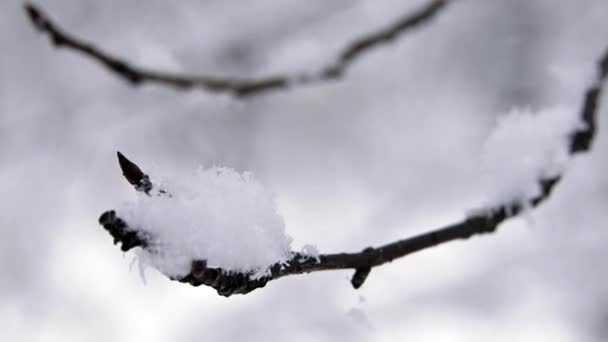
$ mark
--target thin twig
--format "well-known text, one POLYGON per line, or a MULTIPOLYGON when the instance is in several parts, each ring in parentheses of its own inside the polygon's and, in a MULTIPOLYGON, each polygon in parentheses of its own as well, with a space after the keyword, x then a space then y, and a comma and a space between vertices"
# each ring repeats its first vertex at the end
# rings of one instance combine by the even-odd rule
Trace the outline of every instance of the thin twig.
POLYGON ((176 88, 182 90, 197 88, 212 92, 223 93, 230 93, 239 97, 249 96, 273 90, 285 90, 296 84, 305 84, 325 82, 343 77, 348 67, 359 57, 382 44, 395 39, 399 36, 428 22, 447 5, 450 0, 432 0, 429 4, 415 12, 404 16, 391 25, 359 38, 355 39, 343 49, 336 61, 314 73, 306 74, 282 75, 257 79, 227 79, 215 77, 180 74, 151 70, 133 65, 98 48, 89 43, 63 31, 40 9, 31 3, 25 3, 25 10, 33 25, 41 32, 48 35, 54 46, 67 48, 85 55, 100 63, 108 69, 134 86, 140 85, 144 83, 155 83, 176 88))
MULTIPOLYGON (((475 235, 495 232, 500 223, 521 213, 524 208, 522 201, 513 201, 487 210, 471 216, 460 222, 425 233, 374 248, 367 248, 357 253, 322 254, 315 258, 294 252, 291 259, 285 263, 277 263, 270 268, 270 275, 260 279, 251 279, 247 274, 237 273, 217 268, 208 268, 205 260, 193 260, 190 274, 177 280, 194 286, 205 285, 213 287, 221 295, 245 294, 263 286, 269 281, 292 275, 328 270, 347 269, 354 269, 355 273, 351 281, 354 288, 358 288, 363 284, 371 269, 407 255, 444 243, 459 239, 467 239, 475 235)), ((584 126, 573 131, 570 136, 569 153, 572 155, 589 151, 597 129, 596 116, 603 85, 608 75, 608 50, 598 62, 598 78, 587 90, 580 113, 584 126)), ((98 220, 114 238, 115 243, 120 242, 124 251, 136 247, 147 248, 149 239, 144 229, 129 227, 125 221, 118 217, 114 211, 106 211, 98 220)), ((119 153, 120 165, 126 178, 139 191, 145 191, 141 185, 150 179, 137 166, 119 153)), ((538 197, 527 199, 534 208, 547 199, 560 180, 562 175, 538 180, 542 190, 538 197)))

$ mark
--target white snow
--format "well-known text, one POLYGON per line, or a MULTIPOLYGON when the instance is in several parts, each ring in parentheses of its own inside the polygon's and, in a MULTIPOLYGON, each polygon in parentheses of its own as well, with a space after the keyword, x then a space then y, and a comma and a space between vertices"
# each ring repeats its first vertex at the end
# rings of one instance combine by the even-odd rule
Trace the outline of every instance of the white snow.
POLYGON ((239 173, 230 168, 213 167, 206 169, 201 168, 195 172, 176 175, 164 181, 153 180, 157 190, 161 188, 171 195, 155 193, 151 197, 139 192, 135 201, 127 203, 117 211, 118 215, 126 221, 130 227, 146 232, 154 237, 152 247, 135 253, 142 267, 151 266, 168 276, 177 277, 188 275, 192 260, 206 260, 209 267, 220 267, 224 269, 254 274, 255 277, 264 274, 272 264, 284 261, 290 257, 291 238, 286 234, 283 219, 277 212, 274 196, 270 193, 249 173, 239 173))
POLYGON ((552 177, 563 172, 569 159, 568 149, 569 143, 569 135, 582 125, 577 108, 555 107, 535 112, 529 109, 516 108, 499 118, 495 129, 491 132, 484 145, 481 164, 482 184, 485 190, 484 207, 489 208, 514 201, 520 201, 525 208, 530 200, 541 193, 540 179, 552 177))
POLYGON ((319 251, 315 245, 307 244, 302 247, 300 254, 304 255, 308 257, 316 259, 319 263, 320 259, 320 255, 319 251))

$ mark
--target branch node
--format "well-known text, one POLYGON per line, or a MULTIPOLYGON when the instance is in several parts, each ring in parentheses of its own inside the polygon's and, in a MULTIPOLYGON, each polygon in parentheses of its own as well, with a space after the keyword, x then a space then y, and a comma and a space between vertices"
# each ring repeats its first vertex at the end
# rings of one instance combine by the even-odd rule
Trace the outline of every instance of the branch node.
POLYGON ((355 289, 359 289, 363 284, 371 271, 371 267, 360 267, 362 268, 357 268, 351 280, 351 284, 355 289))
POLYGON ((207 270, 207 264, 206 260, 194 260, 192 263, 191 269, 191 273, 194 278, 198 280, 199 280, 203 279, 205 275, 205 271, 207 270))

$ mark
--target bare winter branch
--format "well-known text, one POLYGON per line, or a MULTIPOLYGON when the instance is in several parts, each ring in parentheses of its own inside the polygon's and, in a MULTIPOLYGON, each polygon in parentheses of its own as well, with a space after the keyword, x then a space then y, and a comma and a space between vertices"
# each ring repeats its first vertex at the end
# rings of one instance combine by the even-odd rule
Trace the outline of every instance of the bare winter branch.
POLYGON ((306 84, 324 82, 343 77, 348 67, 358 58, 368 51, 394 39, 401 35, 418 27, 428 22, 448 4, 449 0, 433 0, 423 8, 413 13, 404 16, 391 25, 380 30, 354 40, 343 49, 336 61, 315 73, 305 74, 283 75, 257 79, 228 79, 205 76, 198 76, 186 74, 177 74, 147 69, 135 66, 61 30, 42 10, 30 3, 25 4, 25 10, 33 25, 41 32, 48 35, 54 46, 67 48, 85 55, 101 64, 118 76, 124 79, 134 86, 144 83, 155 83, 183 90, 197 88, 212 92, 223 93, 230 93, 239 97, 249 96, 273 90, 285 90, 296 84, 306 84))
MULTIPOLYGON (((244 294, 264 286, 267 282, 286 276, 327 270, 350 269, 356 270, 352 280, 353 287, 357 288, 361 286, 373 268, 422 250, 458 239, 467 239, 475 235, 494 232, 502 222, 519 214, 524 209, 522 201, 513 201, 475 214, 460 222, 415 236, 377 247, 370 247, 356 253, 321 254, 318 259, 294 252, 291 259, 285 263, 278 263, 271 267, 269 276, 259 279, 252 279, 246 274, 232 272, 217 268, 208 268, 205 260, 193 260, 190 274, 183 278, 175 280, 196 286, 205 285, 213 287, 220 295, 227 296, 235 294, 244 294)), ((603 85, 608 75, 608 50, 598 62, 598 77, 595 83, 590 86, 586 93, 580 115, 586 125, 571 133, 570 155, 589 151, 596 131, 596 123, 597 109, 603 85)), ((145 229, 138 227, 128 227, 125 221, 118 217, 114 211, 107 211, 98 220, 114 238, 115 243, 120 242, 124 251, 139 246, 146 249, 150 237, 145 234, 145 229)), ((528 200, 534 208, 548 198, 561 177, 561 176, 538 180, 543 192, 538 196, 528 200)), ((134 164, 119 154, 121 166, 127 161, 131 168, 139 170, 138 179, 126 178, 132 184, 148 177, 134 164)), ((145 190, 136 187, 140 192, 145 190)))

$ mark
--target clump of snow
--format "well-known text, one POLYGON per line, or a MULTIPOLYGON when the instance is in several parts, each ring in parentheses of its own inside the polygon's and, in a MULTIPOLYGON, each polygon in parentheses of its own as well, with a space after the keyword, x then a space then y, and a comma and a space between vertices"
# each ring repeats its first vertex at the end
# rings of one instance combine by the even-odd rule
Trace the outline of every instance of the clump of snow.
POLYGON ((519 200, 525 208, 528 204, 530 199, 540 195, 542 190, 538 180, 553 177, 563 172, 569 159, 569 135, 583 125, 578 115, 578 111, 571 108, 561 107, 556 107, 535 112, 529 109, 516 108, 499 118, 495 129, 486 140, 482 156, 482 180, 486 195, 484 206, 490 207, 519 200))
POLYGON ((195 172, 177 175, 160 183, 154 179, 156 190, 149 196, 138 192, 136 200, 126 204, 116 212, 132 228, 145 232, 152 237, 151 246, 136 253, 141 268, 150 265, 169 277, 181 277, 189 274, 192 260, 206 260, 209 267, 218 267, 228 270, 252 274, 259 276, 264 274, 272 264, 286 261, 291 255, 290 249, 291 239, 285 232, 284 220, 277 212, 274 196, 270 193, 249 173, 239 173, 229 168, 214 167, 206 169, 201 168, 195 172), (166 193, 157 191, 162 188, 166 193))
POLYGON ((310 258, 316 259, 318 263, 320 260, 320 256, 319 258, 320 253, 315 245, 307 244, 303 246, 301 250, 301 254, 306 256, 310 258))

